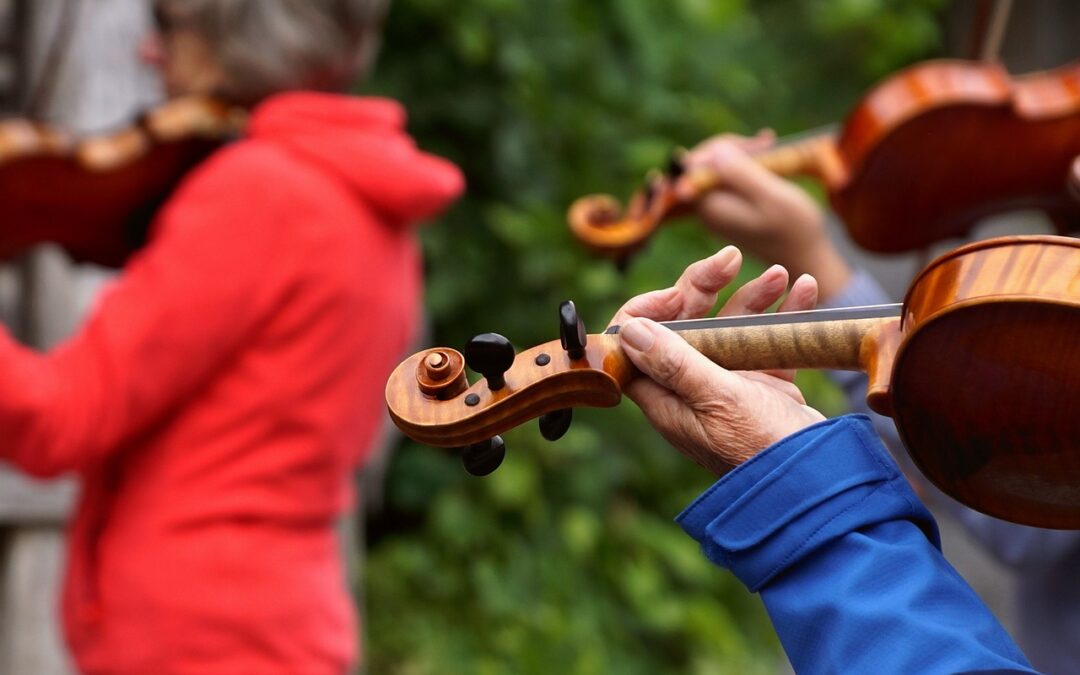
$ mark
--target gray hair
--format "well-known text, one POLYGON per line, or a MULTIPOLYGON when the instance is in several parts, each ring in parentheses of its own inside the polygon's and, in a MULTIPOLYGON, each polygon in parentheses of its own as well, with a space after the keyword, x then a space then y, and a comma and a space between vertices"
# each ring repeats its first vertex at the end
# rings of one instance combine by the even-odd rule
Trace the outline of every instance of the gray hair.
POLYGON ((253 104, 274 93, 292 89, 343 90, 369 70, 378 49, 381 26, 390 0, 155 0, 155 9, 179 25, 197 32, 208 44, 226 79, 222 95, 240 104, 253 104))

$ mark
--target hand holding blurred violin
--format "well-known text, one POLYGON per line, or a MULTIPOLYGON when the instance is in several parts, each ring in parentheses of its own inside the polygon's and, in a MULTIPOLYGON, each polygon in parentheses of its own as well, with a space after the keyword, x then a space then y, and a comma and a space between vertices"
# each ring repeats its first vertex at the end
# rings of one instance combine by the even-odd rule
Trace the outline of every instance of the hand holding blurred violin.
MULTIPOLYGON (((820 181, 854 242, 868 250, 883 253, 917 250, 947 238, 963 236, 984 217, 1014 209, 1037 209, 1049 215, 1062 233, 1080 218, 1080 207, 1065 189, 1071 162, 1080 152, 1080 63, 1013 79, 999 64, 943 60, 923 63, 898 72, 870 90, 853 109, 837 133, 822 133, 772 146, 761 138, 739 142, 762 168, 783 177, 808 176, 820 181)), ((573 202, 566 218, 573 234, 595 251, 622 260, 642 247, 664 221, 716 191, 739 188, 741 178, 721 168, 689 165, 676 154, 664 172, 655 174, 630 200, 625 210, 609 195, 588 195, 573 202)))
POLYGON ((751 155, 770 149, 776 137, 770 130, 763 130, 753 137, 724 134, 705 141, 682 156, 686 171, 674 185, 675 194, 695 206, 702 223, 723 239, 761 259, 778 263, 796 277, 806 273, 818 280, 821 298, 829 298, 845 286, 851 273, 850 268, 828 239, 822 211, 804 190, 761 166, 751 155), (699 171, 708 171, 724 187, 708 192, 697 199, 691 179, 699 171))

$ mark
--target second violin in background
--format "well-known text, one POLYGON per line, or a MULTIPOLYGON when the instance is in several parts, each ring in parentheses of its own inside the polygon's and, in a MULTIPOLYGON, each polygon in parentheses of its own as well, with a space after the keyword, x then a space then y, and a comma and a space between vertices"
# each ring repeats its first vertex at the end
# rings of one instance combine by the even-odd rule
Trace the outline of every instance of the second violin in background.
MULTIPOLYGON (((938 59, 918 64, 894 74, 868 92, 849 115, 838 132, 813 135, 757 153, 753 158, 770 170, 784 177, 808 176, 821 182, 833 207, 856 244, 873 253, 896 253, 921 249, 936 242, 965 235, 981 218, 1016 209, 1038 209, 1051 217, 1062 234, 1080 219, 1080 206, 1067 189, 1070 162, 1080 154, 1080 61, 1049 71, 1012 78, 1000 64, 938 59)), ((624 212, 617 200, 607 195, 589 195, 574 201, 567 214, 573 235, 594 251, 621 260, 641 248, 663 223, 709 192, 722 187, 713 173, 705 169, 686 170, 676 155, 664 172, 654 176, 631 199, 624 212), (675 189, 679 181, 690 186, 690 198, 675 189)))

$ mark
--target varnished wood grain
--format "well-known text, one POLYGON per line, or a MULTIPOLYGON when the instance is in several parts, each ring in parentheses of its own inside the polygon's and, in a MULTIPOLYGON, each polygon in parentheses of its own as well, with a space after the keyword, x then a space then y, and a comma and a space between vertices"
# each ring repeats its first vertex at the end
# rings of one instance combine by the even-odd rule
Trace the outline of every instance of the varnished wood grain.
POLYGON ((902 438, 918 467, 944 491, 971 507, 998 517, 1044 527, 1080 529, 1080 361, 1080 240, 1057 237, 1016 237, 973 243, 938 259, 919 276, 907 296, 903 320, 904 340, 895 358, 891 397, 894 417, 902 438))
POLYGON ((24 120, 0 120, 0 199, 5 211, 0 226, 0 259, 9 258, 42 241, 58 244, 77 260, 118 267, 139 242, 136 233, 184 174, 241 129, 245 118, 240 110, 198 97, 173 100, 151 111, 137 123, 114 132, 78 139, 57 129, 24 120))
POLYGON ((1078 208, 1065 189, 1070 163, 1080 152, 1080 63, 1012 79, 999 64, 956 61, 943 61, 917 65, 895 74, 857 105, 838 139, 839 152, 849 166, 850 180, 830 195, 830 201, 856 242, 870 251, 895 252, 914 250, 940 240, 965 234, 975 223, 989 215, 1019 208, 1038 209, 1054 215, 1076 217, 1078 208))
POLYGON ((618 344, 617 337, 609 335, 589 335, 585 358, 572 361, 556 340, 519 353, 510 369, 504 374, 505 387, 492 392, 484 380, 478 381, 453 398, 444 401, 422 393, 416 383, 416 372, 432 349, 415 354, 397 367, 387 382, 386 399, 391 417, 401 430, 415 440, 438 447, 458 447, 485 440, 547 413, 570 407, 608 407, 616 405, 621 397, 621 387, 633 376, 633 370, 618 344), (539 365, 537 359, 542 353, 550 358, 545 365, 539 365), (466 404, 470 395, 477 397, 475 406, 466 404))

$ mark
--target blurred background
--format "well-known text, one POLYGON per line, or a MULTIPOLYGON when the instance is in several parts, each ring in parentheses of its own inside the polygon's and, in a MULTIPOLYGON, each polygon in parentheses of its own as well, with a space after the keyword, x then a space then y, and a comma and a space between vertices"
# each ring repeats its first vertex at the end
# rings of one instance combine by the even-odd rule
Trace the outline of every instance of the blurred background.
MULTIPOLYGON (((626 297, 670 284, 685 266, 723 246, 690 220, 668 227, 623 270, 588 253, 568 235, 564 210, 575 197, 599 191, 626 197, 676 148, 724 131, 748 133, 771 126, 780 136, 839 122, 873 83, 904 66, 930 57, 975 55, 987 3, 938 0, 393 0, 376 71, 361 93, 397 97, 410 111, 409 129, 423 147, 459 163, 468 178, 467 197, 426 230, 428 344, 461 347, 473 334, 496 330, 523 348, 556 338, 558 302, 573 298, 591 331, 599 331, 626 297)), ((407 442, 389 431, 386 448, 363 480, 365 503, 355 522, 357 594, 364 609, 364 648, 369 672, 414 675, 433 673, 775 673, 785 662, 761 605, 731 576, 712 567, 671 519, 713 480, 667 447, 630 403, 614 410, 577 410, 570 432, 556 444, 543 441, 533 424, 505 435, 509 452, 502 467, 486 479, 468 477, 454 454, 407 442)), ((135 0, 63 0, 0 1, 3 102, 13 114, 46 85, 53 91, 40 116, 83 130, 109 128, 160 96, 152 77, 134 61, 135 42, 150 20, 145 3, 135 0)), ((53 641, 37 638, 52 619, 47 611, 19 610, 48 595, 52 567, 33 560, 56 560, 69 488, 0 483, 3 528, 4 614, 8 631, 32 614, 38 621, 14 637, 0 638, 0 672, 59 672, 63 665, 33 666, 53 641)), ((63 336, 92 297, 102 272, 69 266, 57 251, 45 251, 10 265, 0 281, 5 317, 27 340, 44 347, 63 336)), ((1073 57, 1078 11, 1068 2, 1017 3, 1001 54, 1012 73, 1058 65, 1073 57)), ((1007 577, 946 524, 946 552, 1008 624, 1007 577)), ((844 412, 843 396, 819 373, 802 373, 799 380, 810 403, 830 416, 844 412)), ((897 293, 918 264, 913 256, 888 259, 860 256, 897 293)), ((762 269, 751 260, 743 280, 762 269)))
MULTIPOLYGON (((598 331, 627 296, 670 284, 686 265, 721 246, 691 220, 666 228, 622 273, 573 242, 565 226, 566 205, 583 194, 606 191, 624 200, 676 145, 689 146, 721 130, 748 134, 768 125, 781 136, 840 121, 872 84, 911 62, 942 56, 975 57, 990 3, 869 0, 673 0, 662 2, 563 0, 543 2, 418 0, 395 2, 371 90, 403 99, 412 114, 410 127, 423 143, 463 165, 470 184, 465 200, 425 233, 432 344, 461 347, 474 333, 500 331, 522 349, 557 337, 557 303, 574 298, 589 328, 598 331)), ((369 519, 366 589, 368 651, 374 673, 672 673, 773 673, 784 659, 760 604, 731 576, 713 569, 671 519, 713 480, 666 446, 628 401, 615 410, 577 410, 569 434, 552 445, 531 424, 508 434, 505 465, 485 479, 470 478, 451 455, 404 441, 390 464, 382 507, 369 519)), ((1080 17, 1064 3, 1034 2, 1014 6, 1001 53, 1012 73, 1059 65, 1078 53, 1069 29, 1080 17)), ((1007 622, 1009 577, 946 521, 945 551, 1007 622)), ((861 256, 848 245, 845 249, 881 276, 892 293, 900 294, 919 263, 918 256, 861 256)), ((843 412, 843 398, 822 375, 804 371, 799 381, 809 401, 829 415, 843 412)), ((744 278, 761 270, 750 263, 744 278)))

